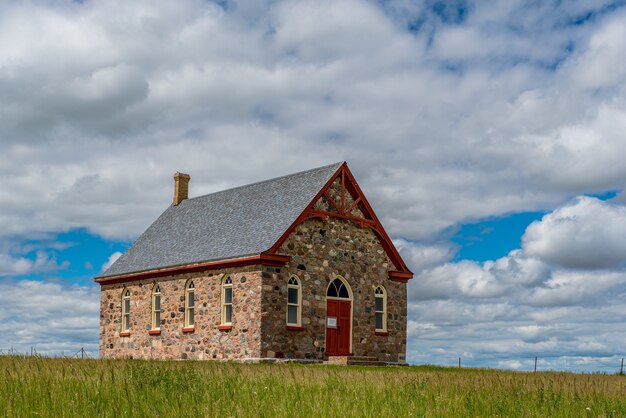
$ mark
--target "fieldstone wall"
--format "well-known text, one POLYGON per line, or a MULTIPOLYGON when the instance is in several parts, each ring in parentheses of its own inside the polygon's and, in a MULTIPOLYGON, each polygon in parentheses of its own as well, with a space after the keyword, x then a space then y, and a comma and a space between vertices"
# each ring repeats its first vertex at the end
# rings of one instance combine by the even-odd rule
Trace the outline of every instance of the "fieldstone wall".
POLYGON ((149 359, 229 359, 260 357, 261 335, 261 275, 260 266, 250 266, 240 268, 179 275, 119 284, 101 286, 100 356, 104 358, 127 357, 149 359), (221 319, 221 282, 225 274, 231 274, 233 282, 233 318, 231 330, 219 330, 221 319), (195 287, 195 326, 193 332, 183 332, 184 320, 184 300, 185 286, 188 279, 193 279, 195 287), (159 284, 161 291, 161 335, 150 335, 152 294, 154 282, 159 284), (130 336, 120 337, 122 293, 124 288, 131 289, 130 336))
POLYGON ((292 255, 292 261, 280 268, 262 267, 262 332, 261 357, 269 357, 307 359, 324 359, 326 324, 326 292, 328 284, 339 274, 349 282, 353 293, 352 353, 356 356, 373 356, 382 361, 395 362, 404 362, 406 350, 406 284, 390 281, 387 272, 395 269, 371 228, 361 228, 352 221, 331 217, 325 220, 311 219, 299 225, 284 243, 278 253, 292 255), (287 283, 292 274, 298 275, 302 286, 302 330, 286 330, 287 283), (375 335, 375 302, 374 290, 377 285, 383 285, 387 292, 387 322, 388 336, 375 335))
POLYGON ((283 267, 252 266, 163 277, 101 287, 100 354, 103 358, 127 357, 149 359, 242 359, 275 358, 321 360, 325 359, 326 319, 326 291, 329 283, 339 275, 349 282, 353 295, 352 352, 355 356, 371 356, 387 362, 404 362, 406 349, 406 284, 390 281, 387 271, 395 269, 371 228, 362 228, 352 221, 331 217, 325 220, 311 219, 300 224, 286 240, 278 253, 292 255, 292 260, 283 267), (287 282, 293 274, 299 278, 302 288, 302 329, 286 329, 287 297, 287 282), (233 321, 231 330, 220 330, 221 320, 221 281, 226 274, 231 274, 233 281, 233 321), (387 292, 387 335, 375 335, 375 288, 382 284, 387 292), (183 332, 185 287, 188 279, 193 279, 195 287, 195 326, 193 332, 183 332), (159 335, 150 335, 152 294, 154 282, 161 287, 161 331, 159 335), (131 289, 130 336, 120 336, 123 288, 131 289))
MULTIPOLYGON (((341 179, 337 178, 330 186, 327 191, 328 194, 333 200, 337 206, 341 205, 342 192, 341 179)), ((320 210, 333 213, 337 213, 337 211, 333 204, 324 196, 315 203, 314 208, 320 210)), ((346 191, 343 195, 345 208, 346 210, 352 207, 354 200, 350 193, 346 191)), ((363 214, 356 204, 350 211, 348 215, 358 218, 364 218, 363 214)))

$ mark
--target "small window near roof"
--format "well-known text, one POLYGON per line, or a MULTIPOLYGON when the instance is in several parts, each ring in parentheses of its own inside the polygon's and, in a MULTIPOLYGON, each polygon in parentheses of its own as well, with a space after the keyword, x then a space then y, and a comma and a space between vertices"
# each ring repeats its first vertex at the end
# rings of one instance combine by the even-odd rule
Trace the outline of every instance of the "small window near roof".
POLYGON ((185 292, 185 327, 190 327, 194 326, 194 319, 195 297, 195 287, 194 282, 190 280, 187 284, 185 292))
POLYGON ((232 309, 233 291, 233 287, 232 280, 231 276, 226 276, 223 281, 222 288, 222 325, 230 325, 232 322, 232 309))
POLYGON ((288 280, 287 315, 287 325, 294 326, 301 326, 301 287, 299 279, 295 276, 293 276, 288 280))
POLYGON ((387 296, 385 288, 379 285, 375 290, 375 323, 376 331, 381 332, 387 332, 387 296))
POLYGON ((124 288, 122 295, 122 332, 128 332, 130 328, 130 298, 131 294, 129 289, 124 288))
POLYGON ((160 329, 161 319, 161 290, 159 285, 155 283, 153 288, 152 299, 152 329, 160 329))

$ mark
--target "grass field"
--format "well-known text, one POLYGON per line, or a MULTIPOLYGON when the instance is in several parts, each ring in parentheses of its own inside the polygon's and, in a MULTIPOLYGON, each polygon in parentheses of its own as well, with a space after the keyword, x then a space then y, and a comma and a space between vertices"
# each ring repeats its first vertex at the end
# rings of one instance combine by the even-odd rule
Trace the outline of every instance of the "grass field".
POLYGON ((181 416, 260 416, 369 416, 373 417, 438 416, 607 416, 626 416, 626 377, 621 376, 556 373, 525 373, 489 370, 442 368, 425 366, 397 368, 344 366, 248 364, 209 362, 161 362, 130 360, 82 360, 0 356, 0 416, 109 417, 132 416, 170 417, 181 416))

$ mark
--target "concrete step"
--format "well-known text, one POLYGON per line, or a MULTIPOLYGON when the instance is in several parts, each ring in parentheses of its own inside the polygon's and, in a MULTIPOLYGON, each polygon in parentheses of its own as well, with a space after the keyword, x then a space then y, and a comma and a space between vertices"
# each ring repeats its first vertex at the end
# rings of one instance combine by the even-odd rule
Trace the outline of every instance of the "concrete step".
POLYGON ((379 367, 388 365, 384 362, 380 361, 376 361, 374 362, 348 362, 347 365, 358 366, 379 366, 379 367))
POLYGON ((346 365, 349 357, 350 356, 328 356, 326 361, 323 363, 327 364, 346 365))
POLYGON ((374 366, 386 366, 386 363, 378 360, 376 357, 370 356, 331 356, 323 363, 330 365, 351 365, 374 366))
POLYGON ((357 358, 353 357, 348 359, 347 363, 348 365, 371 366, 386 366, 386 362, 378 361, 378 359, 374 357, 361 357, 357 358))
POLYGON ((351 356, 346 359, 349 361, 378 361, 377 357, 373 356, 351 356))

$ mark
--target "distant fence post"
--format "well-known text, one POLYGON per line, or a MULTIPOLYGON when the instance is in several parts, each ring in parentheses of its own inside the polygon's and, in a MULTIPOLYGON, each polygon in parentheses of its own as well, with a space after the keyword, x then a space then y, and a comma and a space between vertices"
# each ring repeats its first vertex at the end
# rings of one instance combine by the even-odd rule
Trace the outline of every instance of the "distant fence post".
POLYGON ((624 375, 623 374, 624 358, 621 358, 620 374, 620 375, 624 375))
POLYGON ((537 370, 537 356, 535 356, 534 363, 534 372, 538 371, 537 370))
POLYGON ((461 368, 461 357, 459 357, 458 360, 458 368, 461 368))

